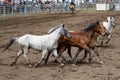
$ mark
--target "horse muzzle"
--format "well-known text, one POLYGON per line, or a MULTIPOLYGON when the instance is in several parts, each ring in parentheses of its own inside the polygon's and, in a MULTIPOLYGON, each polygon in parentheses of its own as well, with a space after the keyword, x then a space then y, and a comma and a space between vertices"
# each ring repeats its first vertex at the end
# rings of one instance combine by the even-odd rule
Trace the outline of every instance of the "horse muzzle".
POLYGON ((114 29, 116 26, 113 26, 114 29))
POLYGON ((73 36, 69 35, 66 37, 70 38, 73 36))

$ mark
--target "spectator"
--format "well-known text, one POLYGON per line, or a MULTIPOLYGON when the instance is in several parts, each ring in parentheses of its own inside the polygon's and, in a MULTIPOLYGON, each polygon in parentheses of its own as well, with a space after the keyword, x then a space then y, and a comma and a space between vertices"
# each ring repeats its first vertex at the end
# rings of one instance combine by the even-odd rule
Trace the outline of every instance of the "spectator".
POLYGON ((2 5, 2 2, 0 0, 0 5, 2 5))

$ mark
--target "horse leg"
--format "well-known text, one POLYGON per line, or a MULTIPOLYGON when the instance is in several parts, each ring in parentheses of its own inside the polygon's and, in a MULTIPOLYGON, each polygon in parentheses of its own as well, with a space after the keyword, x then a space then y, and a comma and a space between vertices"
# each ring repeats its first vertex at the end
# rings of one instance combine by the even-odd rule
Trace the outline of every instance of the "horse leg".
POLYGON ((71 50, 71 47, 68 47, 68 54, 72 60, 71 50))
MULTIPOLYGON (((62 61, 61 65, 64 65, 66 62, 66 58, 60 53, 61 58, 62 56, 62 61)), ((64 51, 63 50, 63 52, 64 52, 64 51)))
MULTIPOLYGON (((65 63, 66 61, 65 57, 61 54, 67 49, 67 46, 62 44, 63 45, 58 45, 58 48, 57 49, 59 57, 62 57, 62 62, 65 63)), ((58 64, 58 60, 55 58, 54 62, 57 62, 58 64)))
POLYGON ((109 34, 108 36, 108 40, 105 42, 107 45, 110 40, 111 34, 109 34))
POLYGON ((82 49, 83 48, 79 48, 76 53, 75 57, 71 60, 72 64, 75 65, 77 56, 78 56, 82 49))
POLYGON ((92 51, 90 49, 88 53, 89 53, 88 63, 90 63, 92 59, 92 54, 91 56, 92 51))
POLYGON ((80 62, 82 62, 87 56, 88 53, 85 49, 84 56, 81 60, 80 62))
POLYGON ((58 50, 57 48, 59 56, 62 58, 62 64, 64 65, 66 63, 66 59, 62 54, 68 47, 65 45, 60 45, 62 46, 58 47, 58 50))
POLYGON ((102 61, 97 49, 97 47, 94 47, 93 49, 95 54, 96 54, 99 59, 98 60, 99 63, 102 64, 103 64, 103 61, 102 61))
POLYGON ((53 50, 49 51, 47 56, 45 60, 45 64, 47 64, 49 57, 52 51, 53 50))
POLYGON ((57 49, 55 49, 54 48, 53 53, 55 57, 56 60, 58 57, 57 49))
POLYGON ((74 15, 74 9, 72 9, 72 15, 74 15))
MULTIPOLYGON (((57 61, 58 57, 56 54, 57 54, 57 50, 55 49, 54 48, 53 52, 57 61)), ((59 55, 64 59, 65 59, 65 62, 66 60, 63 55, 60 53, 59 55)), ((61 65, 64 65, 64 62, 62 61, 61 65)))
POLYGON ((91 53, 92 55, 92 51, 87 45, 83 45, 83 48, 88 52, 89 56, 88 62, 90 63, 92 59, 91 53))
POLYGON ((43 51, 41 60, 37 63, 36 63, 34 67, 37 67, 41 64, 45 57, 47 52, 49 51, 46 49, 44 50, 43 51))
MULTIPOLYGON (((45 59, 45 64, 47 64, 49 58, 52 51, 51 52, 50 51, 45 59)), ((52 62, 54 62, 58 63, 57 59, 55 58, 56 59, 52 62)))
POLYGON ((24 50, 24 54, 23 55, 29 67, 33 67, 32 66, 29 59, 28 59, 27 55, 28 51, 28 47, 26 47, 22 50, 24 50))
POLYGON ((23 50, 21 48, 19 52, 18 52, 14 62, 13 62, 9 65, 12 66, 15 64, 16 64, 17 61, 19 57, 23 54, 23 50))
POLYGON ((103 46, 104 45, 105 35, 104 36, 100 35, 99 38, 99 46, 103 46))
POLYGON ((107 45, 110 40, 110 38, 108 38, 107 42, 105 42, 107 45))
MULTIPOLYGON (((60 53, 62 53, 66 50, 67 46, 60 45, 57 50, 60 57, 62 57, 63 61, 61 61, 65 63, 66 61, 65 57, 60 53)), ((45 60, 45 64, 46 64, 52 51, 53 50, 49 51, 49 52, 45 60)), ((58 62, 56 58, 55 58, 54 62, 58 62)))

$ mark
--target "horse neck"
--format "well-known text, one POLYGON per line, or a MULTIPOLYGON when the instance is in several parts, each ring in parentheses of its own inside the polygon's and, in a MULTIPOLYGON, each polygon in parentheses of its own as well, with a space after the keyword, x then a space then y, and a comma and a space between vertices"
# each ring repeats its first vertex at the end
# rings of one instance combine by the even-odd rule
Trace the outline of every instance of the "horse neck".
POLYGON ((95 32, 94 32, 92 37, 91 37, 94 41, 98 41, 97 40, 100 35, 99 33, 95 32))
POLYGON ((106 21, 108 22, 103 22, 103 25, 108 31, 110 26, 110 21, 106 21))
POLYGON ((64 37, 66 36, 60 36, 60 38, 58 40, 59 44, 60 43, 64 41, 64 37))
POLYGON ((87 35, 90 39, 92 37, 95 32, 94 30, 90 30, 86 32, 87 35))
POLYGON ((53 36, 52 39, 56 41, 60 38, 61 35, 59 30, 58 29, 51 33, 51 36, 53 36))
POLYGON ((100 34, 95 32, 91 38, 90 41, 89 45, 90 47, 94 47, 99 45, 99 38, 100 34))
POLYGON ((107 24, 108 24, 108 28, 109 30, 113 28, 111 21, 108 21, 107 24))

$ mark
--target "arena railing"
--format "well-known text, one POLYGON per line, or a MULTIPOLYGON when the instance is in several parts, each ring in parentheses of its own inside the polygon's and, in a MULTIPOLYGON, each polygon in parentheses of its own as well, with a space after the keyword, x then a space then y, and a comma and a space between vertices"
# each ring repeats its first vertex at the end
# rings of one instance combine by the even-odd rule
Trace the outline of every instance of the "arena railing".
MULTIPOLYGON (((17 15, 24 15, 34 13, 59 13, 70 12, 69 7, 70 4, 60 3, 53 3, 55 4, 52 3, 50 4, 32 4, 22 5, 18 4, 4 5, 0 5, 0 17, 12 16, 17 15)), ((95 6, 96 8, 95 4, 87 3, 83 3, 85 4, 80 4, 76 5, 76 10, 86 10, 91 9, 95 10, 95 6)))

